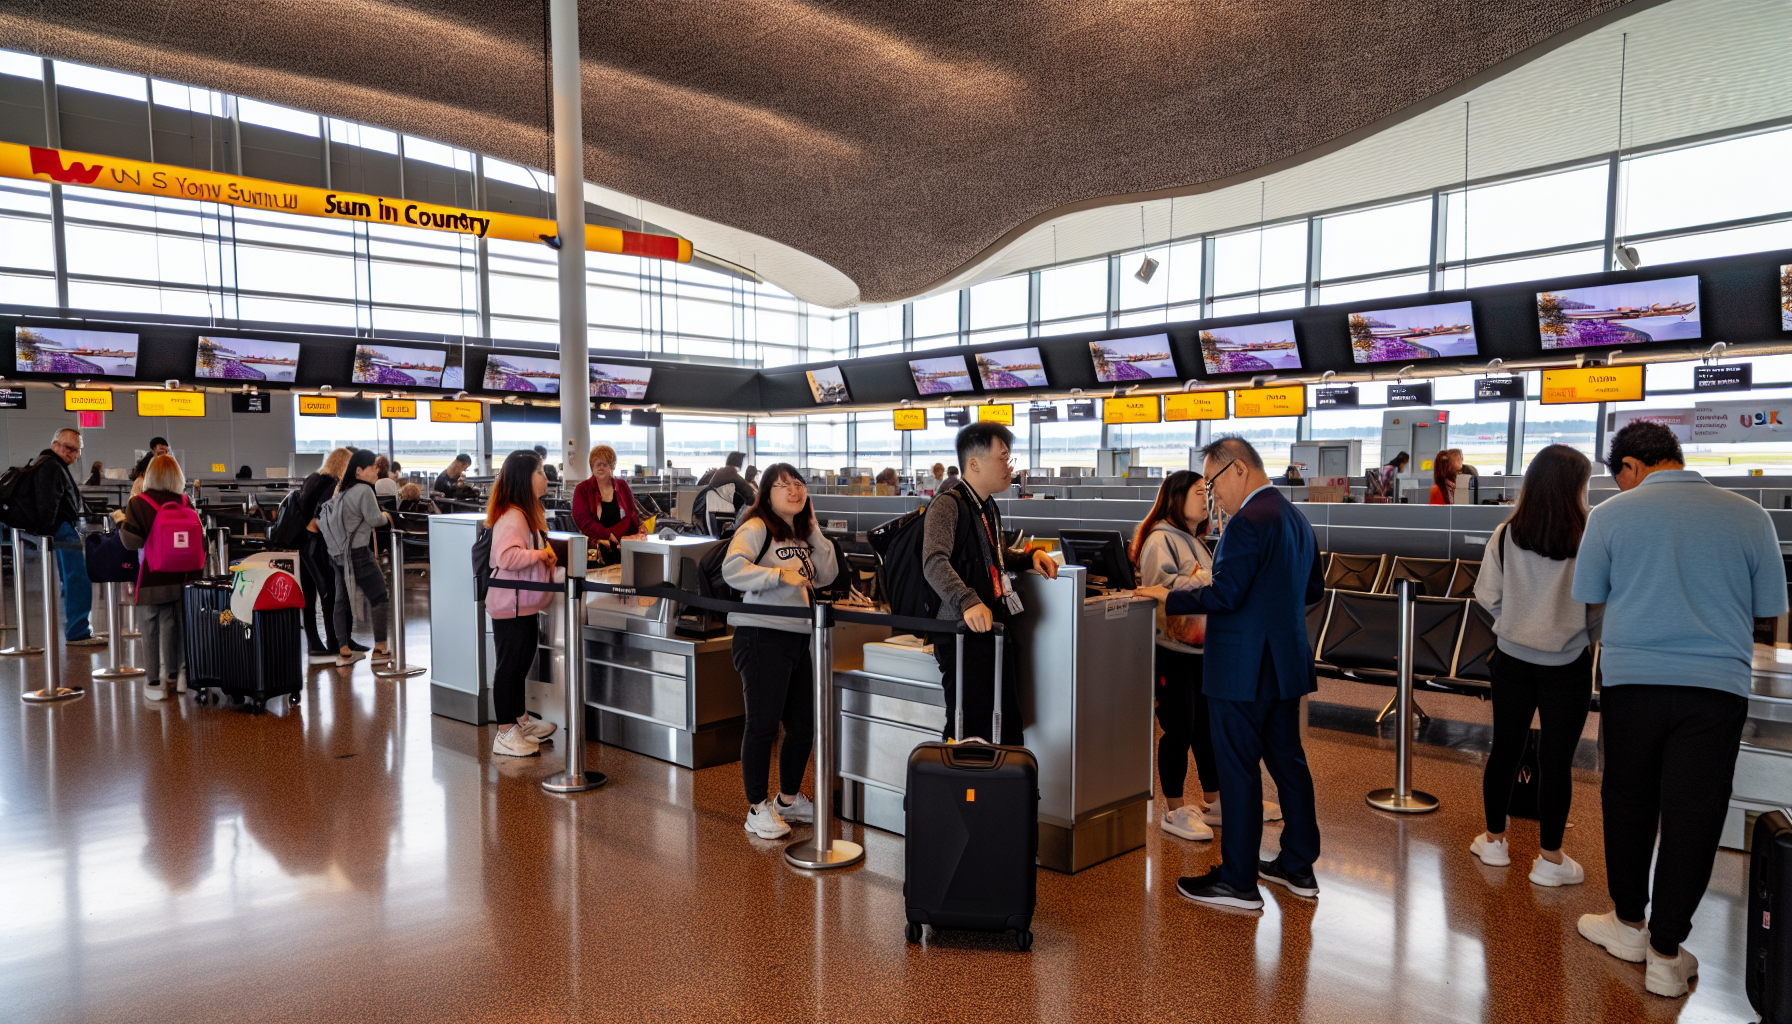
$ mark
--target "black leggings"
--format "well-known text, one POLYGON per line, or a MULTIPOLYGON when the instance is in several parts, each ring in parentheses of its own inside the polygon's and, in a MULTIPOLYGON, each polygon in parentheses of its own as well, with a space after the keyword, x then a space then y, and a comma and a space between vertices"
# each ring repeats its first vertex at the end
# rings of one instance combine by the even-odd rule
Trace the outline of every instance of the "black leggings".
POLYGON ((1590 648, 1570 664, 1559 666, 1537 665, 1497 650, 1491 664, 1494 731, 1492 749, 1483 776, 1483 799, 1488 833, 1505 832, 1511 792, 1529 738, 1533 712, 1540 718, 1538 801, 1541 847, 1545 850, 1560 850, 1572 797, 1572 762, 1588 714, 1592 685, 1590 648))
POLYGON ((491 674, 495 718, 500 727, 507 727, 518 720, 525 712, 525 680, 536 658, 539 647, 538 615, 531 614, 507 618, 492 618, 493 638, 496 651, 496 663, 491 674))
POLYGON ((1188 754, 1193 749, 1198 779, 1204 791, 1218 791, 1219 783, 1207 699, 1202 691, 1203 655, 1175 651, 1156 645, 1156 718, 1163 731, 1157 745, 1157 762, 1160 785, 1165 797, 1179 799, 1183 796, 1188 754))
POLYGON ((325 649, 334 654, 340 646, 334 622, 335 596, 334 570, 321 535, 307 531, 301 543, 298 559, 304 594, 304 627, 312 650, 325 649), (320 603, 324 622, 325 639, 320 639, 317 621, 317 613, 320 603))
POLYGON ((768 798, 771 749, 782 723, 785 735, 779 749, 780 791, 792 797, 799 791, 814 741, 813 673, 810 635, 774 628, 736 626, 732 642, 732 660, 742 680, 746 719, 741 754, 743 784, 749 804, 758 804, 768 798))

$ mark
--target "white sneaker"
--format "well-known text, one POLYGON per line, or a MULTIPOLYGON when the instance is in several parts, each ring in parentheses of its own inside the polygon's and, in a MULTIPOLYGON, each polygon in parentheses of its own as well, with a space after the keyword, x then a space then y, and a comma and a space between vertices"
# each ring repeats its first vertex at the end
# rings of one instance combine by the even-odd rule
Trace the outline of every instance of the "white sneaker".
POLYGON ((539 755, 538 744, 521 731, 520 727, 514 726, 495 733, 491 749, 492 754, 514 757, 530 757, 539 755))
POLYGON ((166 696, 166 688, 161 681, 151 680, 145 683, 144 694, 147 700, 156 701, 164 700, 166 696))
POLYGON ((1561 864, 1551 862, 1540 855, 1534 861, 1529 879, 1533 884, 1550 887, 1579 884, 1583 882, 1585 877, 1583 867, 1564 853, 1561 864))
POLYGON ((789 825, 782 819, 773 807, 775 800, 769 799, 762 804, 751 806, 745 824, 745 830, 763 839, 775 839, 789 834, 791 830, 789 825))
POLYGON ((1489 866, 1501 867, 1510 865, 1510 859, 1507 841, 1503 838, 1497 841, 1490 840, 1485 832, 1476 837, 1471 843, 1469 851, 1489 866))
POLYGON ((1608 953, 1622 960, 1635 963, 1644 961, 1649 938, 1647 928, 1639 929, 1633 928, 1619 921, 1614 910, 1600 915, 1585 914, 1578 919, 1577 929, 1583 937, 1605 948, 1608 953))
MULTIPOLYGON (((1211 826, 1223 825, 1220 800, 1216 799, 1202 811, 1202 821, 1211 826)), ((1263 804, 1263 818, 1265 822, 1281 820, 1284 816, 1279 804, 1265 800, 1263 804)))
POLYGON ((176 692, 182 694, 189 692, 188 682, 186 669, 181 669, 176 682, 176 692))
POLYGON ((799 791, 794 797, 792 803, 785 804, 781 793, 775 799, 774 808, 780 819, 786 822, 812 823, 814 819, 814 807, 812 801, 799 791))
POLYGON ((1688 981, 1698 975, 1698 963, 1693 954, 1682 946, 1677 957, 1663 958, 1652 946, 1646 946, 1647 966, 1645 976, 1645 987, 1650 993, 1669 998, 1676 998, 1686 995, 1689 990, 1688 981))
POLYGON ((557 729, 556 724, 537 718, 530 718, 528 722, 517 727, 522 730, 523 734, 537 743, 547 742, 557 729))
POLYGON ((335 660, 336 667, 344 667, 352 665, 365 657, 365 653, 352 651, 347 654, 338 654, 335 660))
POLYGON ((1191 805, 1186 805, 1166 812, 1160 820, 1160 827, 1165 832, 1186 840, 1197 841, 1211 840, 1214 834, 1212 829, 1203 819, 1201 812, 1191 805))

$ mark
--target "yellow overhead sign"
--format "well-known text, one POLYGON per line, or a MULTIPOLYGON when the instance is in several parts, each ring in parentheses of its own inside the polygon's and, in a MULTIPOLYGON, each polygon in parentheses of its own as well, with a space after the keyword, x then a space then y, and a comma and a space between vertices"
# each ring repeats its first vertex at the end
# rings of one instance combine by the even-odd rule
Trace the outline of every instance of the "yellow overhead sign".
MULTIPOLYGON (((303 215, 374 222, 543 244, 558 237, 557 222, 539 218, 331 190, 93 154, 0 142, 0 177, 49 182, 303 215)), ((587 224, 585 242, 587 250, 685 262, 691 260, 691 243, 686 239, 587 224)))
POLYGON ((899 431, 912 430, 924 430, 927 426, 927 417, 925 409, 895 409, 893 413, 894 428, 899 431))
POLYGON ((203 417, 206 413, 204 392, 152 390, 139 390, 137 394, 137 412, 139 416, 184 417, 203 417))
POLYGON ((1239 418, 1254 417, 1299 416, 1306 413, 1305 400, 1306 391, 1304 384, 1288 387, 1238 390, 1234 402, 1234 413, 1239 418))
POLYGON ((1159 422, 1160 416, 1159 400, 1156 395, 1110 398, 1103 400, 1103 423, 1108 424, 1146 424, 1159 422))
POLYGON ((993 422, 1011 426, 1013 422, 1013 407, 1010 403, 1000 405, 983 405, 977 406, 978 413, 976 418, 980 422, 993 422))
POLYGON ((297 397, 299 414, 306 416, 335 416, 337 412, 337 400, 336 396, 301 395, 297 397))
POLYGON ((1164 418, 1166 422, 1197 420, 1222 420, 1227 418, 1227 391, 1211 391, 1207 392, 1189 392, 1164 395, 1164 418))
POLYGON ((380 399, 379 404, 379 414, 381 418, 392 419, 415 419, 417 414, 417 400, 401 399, 380 399))
POLYGON ((109 390, 71 389, 64 390, 64 411, 97 411, 108 412, 113 410, 113 392, 109 390))
POLYGON ((1643 364, 1621 366, 1550 370, 1542 370, 1541 404, 1573 404, 1643 400, 1645 392, 1643 364))
POLYGON ((430 422, 447 423, 480 423, 483 419, 485 402, 471 401, 433 400, 430 404, 430 422))

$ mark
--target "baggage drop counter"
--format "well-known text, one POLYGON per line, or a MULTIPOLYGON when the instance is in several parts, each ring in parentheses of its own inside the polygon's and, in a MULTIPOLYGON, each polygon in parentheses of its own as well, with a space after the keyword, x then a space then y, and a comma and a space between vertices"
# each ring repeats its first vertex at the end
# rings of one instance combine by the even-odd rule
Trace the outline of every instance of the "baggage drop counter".
MULTIPOLYGON (((1027 610, 1013 619, 1009 655, 1019 660, 1025 743, 1038 759, 1040 774, 1040 865, 1070 873, 1144 846, 1152 796, 1154 743, 1152 682, 1155 602, 1129 595, 1084 600, 1084 569, 1067 565, 1055 581, 1027 572, 1016 579, 1027 610)), ((849 666, 843 637, 836 640, 836 711, 842 816, 898 834, 905 830, 902 803, 908 754, 916 744, 939 738, 949 712, 931 656, 886 660, 868 670, 862 658, 849 666)), ((985 734, 989 724, 966 721, 967 735, 985 734)))

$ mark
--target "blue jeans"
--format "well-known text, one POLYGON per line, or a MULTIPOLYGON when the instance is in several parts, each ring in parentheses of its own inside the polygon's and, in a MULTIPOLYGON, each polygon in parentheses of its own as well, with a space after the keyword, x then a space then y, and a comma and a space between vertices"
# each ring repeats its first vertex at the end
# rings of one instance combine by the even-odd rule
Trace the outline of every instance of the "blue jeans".
POLYGON ((65 640, 71 641, 85 639, 91 635, 92 585, 86 569, 82 534, 73 523, 62 523, 52 538, 52 547, 57 556, 64 614, 65 640))

